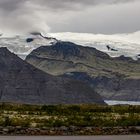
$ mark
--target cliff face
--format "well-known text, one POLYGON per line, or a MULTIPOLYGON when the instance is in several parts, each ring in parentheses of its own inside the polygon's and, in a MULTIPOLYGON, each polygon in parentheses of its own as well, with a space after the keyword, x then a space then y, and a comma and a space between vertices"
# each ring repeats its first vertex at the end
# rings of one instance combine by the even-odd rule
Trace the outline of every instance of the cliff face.
POLYGON ((104 102, 101 98, 94 90, 84 83, 79 81, 68 79, 70 78, 59 77, 53 76, 42 71, 36 68, 19 58, 15 55, 10 52, 5 48, 0 48, 0 102, 14 102, 19 103, 40 104, 70 104, 91 103, 95 103, 104 104, 104 102))
POLYGON ((123 100, 135 100, 135 101, 139 100, 140 102, 140 60, 135 61, 130 58, 125 57, 123 56, 116 58, 112 58, 106 54, 97 50, 93 48, 85 47, 69 42, 57 42, 57 43, 51 46, 42 46, 39 48, 35 50, 29 55, 27 56, 26 61, 31 64, 45 72, 55 75, 60 75, 64 77, 68 77, 73 79, 77 79, 86 82, 100 94, 104 99, 123 100))
POLYGON ((71 75, 67 74, 65 74, 62 76, 69 77, 76 79, 80 79, 79 80, 87 82, 89 85, 95 89, 97 93, 100 93, 103 98, 107 100, 115 100, 132 101, 140 101, 140 87, 139 89, 140 83, 140 79, 129 79, 119 76, 115 76, 111 78, 103 76, 93 77, 91 77, 85 73, 72 72, 71 75))

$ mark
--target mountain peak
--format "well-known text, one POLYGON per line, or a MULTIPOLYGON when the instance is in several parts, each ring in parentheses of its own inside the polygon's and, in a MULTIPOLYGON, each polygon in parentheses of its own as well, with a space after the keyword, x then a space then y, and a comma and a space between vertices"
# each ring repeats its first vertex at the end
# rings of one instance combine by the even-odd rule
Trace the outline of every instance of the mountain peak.
POLYGON ((5 55, 3 56, 8 55, 11 53, 7 48, 8 47, 1 47, 0 50, 0 55, 5 55))
POLYGON ((104 104, 104 102, 100 96, 92 89, 89 86, 82 82, 75 80, 71 80, 67 78, 60 77, 56 77, 48 74, 34 67, 28 63, 24 61, 12 53, 6 48, 0 48, 0 102, 9 102, 29 104, 71 104, 92 103, 99 103, 104 104), (81 88, 77 87, 82 87, 82 90, 81 88))
POLYGON ((2 47, 1 46, 0 51, 8 51, 7 47, 2 47))
POLYGON ((42 36, 42 33, 38 32, 33 32, 29 33, 32 35, 39 36, 37 35, 42 36))
POLYGON ((50 40, 54 40, 57 41, 57 39, 55 38, 44 35, 40 32, 31 32, 30 34, 34 36, 42 37, 42 38, 50 40))

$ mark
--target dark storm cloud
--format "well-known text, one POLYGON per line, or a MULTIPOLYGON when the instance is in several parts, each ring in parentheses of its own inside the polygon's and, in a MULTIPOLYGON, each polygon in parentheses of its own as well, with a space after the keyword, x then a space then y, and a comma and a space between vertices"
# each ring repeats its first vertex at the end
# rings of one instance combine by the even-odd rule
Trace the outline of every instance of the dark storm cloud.
POLYGON ((102 4, 115 4, 120 3, 133 2, 137 0, 0 0, 0 9, 4 9, 3 10, 8 12, 9 11, 14 11, 18 9, 20 9, 20 7, 23 7, 25 3, 29 2, 34 4, 38 4, 44 7, 44 6, 49 7, 53 9, 54 8, 59 9, 74 8, 75 6, 76 5, 83 6, 87 7, 85 6, 92 6, 102 4))
POLYGON ((64 9, 71 9, 75 8, 76 5, 83 6, 93 6, 103 4, 113 4, 124 3, 133 2, 137 0, 35 0, 35 2, 39 3, 37 4, 41 4, 46 5, 51 7, 49 8, 64 9))
MULTIPOLYGON (((125 24, 126 20, 124 14, 124 17, 122 17, 123 13, 122 14, 120 19, 119 19, 117 13, 116 15, 117 9, 116 11, 112 9, 106 9, 104 12, 104 19, 108 18, 109 15, 112 20, 114 21, 111 22, 101 20, 103 19, 98 20, 100 16, 103 16, 100 9, 102 6, 103 8, 108 6, 115 5, 117 6, 116 9, 122 5, 131 3, 129 6, 132 11, 129 11, 126 7, 126 11, 124 8, 124 13, 127 12, 131 12, 135 14, 131 15, 135 17, 133 19, 134 21, 136 17, 137 19, 137 14, 138 12, 133 5, 134 2, 139 2, 139 0, 0 0, 0 31, 9 32, 25 32, 33 30, 39 30, 47 32, 50 31, 59 31, 57 32, 64 31, 87 32, 94 32, 99 33, 97 32, 110 33, 121 32, 124 26, 125 30, 122 31, 125 32, 130 32, 130 25, 119 25, 121 23, 117 21, 118 20, 122 20, 122 23, 125 24), (108 26, 106 27, 100 23, 104 22, 108 26), (89 7, 91 9, 89 14, 88 10, 89 9, 89 7), (94 16, 94 19, 89 18, 94 16), (115 15, 111 14, 115 12, 115 15), (116 16, 116 20, 115 20, 114 16, 116 16), (110 26, 113 25, 116 24, 116 26, 110 26), (89 27, 84 27, 87 25, 89 27)), ((139 19, 138 22, 137 20, 133 26, 133 22, 131 26, 131 31, 134 31, 139 28, 139 19)), ((127 18, 127 22, 130 23, 129 18, 127 18)), ((130 16, 130 20, 132 20, 131 18, 130 16)))
POLYGON ((6 12, 8 12, 11 11, 9 12, 16 10, 20 8, 24 2, 24 0, 0 0, 0 9, 6 12))

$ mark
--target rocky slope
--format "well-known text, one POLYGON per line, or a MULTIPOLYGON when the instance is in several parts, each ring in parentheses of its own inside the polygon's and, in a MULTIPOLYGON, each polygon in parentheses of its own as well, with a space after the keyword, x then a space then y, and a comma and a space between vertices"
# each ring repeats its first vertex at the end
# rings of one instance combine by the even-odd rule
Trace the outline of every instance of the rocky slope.
POLYGON ((6 48, 0 48, 0 102, 14 102, 19 103, 40 104, 69 104, 90 103, 99 103, 104 104, 104 103, 100 96, 95 92, 88 86, 85 83, 67 78, 52 76, 38 69, 27 63, 18 57, 14 54, 13 54, 6 48))
POLYGON ((42 46, 33 51, 32 52, 31 54, 27 56, 26 61, 45 72, 55 75, 60 75, 74 79, 79 79, 79 80, 87 82, 92 87, 102 96, 106 99, 136 101, 140 101, 140 60, 134 61, 133 59, 126 57, 122 56, 117 58, 112 58, 108 55, 107 54, 97 50, 93 48, 80 46, 70 42, 64 42, 58 41, 57 43, 52 45, 53 46, 42 46))

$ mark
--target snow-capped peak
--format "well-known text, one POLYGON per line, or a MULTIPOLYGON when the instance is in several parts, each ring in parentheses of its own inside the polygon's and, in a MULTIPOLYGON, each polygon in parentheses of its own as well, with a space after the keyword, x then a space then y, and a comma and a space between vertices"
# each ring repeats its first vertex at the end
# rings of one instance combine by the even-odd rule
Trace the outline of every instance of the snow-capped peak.
POLYGON ((42 34, 44 33, 37 32, 33 32, 27 35, 21 36, 7 37, 1 34, 0 39, 0 47, 6 47, 12 52, 13 52, 18 55, 22 58, 24 59, 31 51, 41 46, 50 45, 54 44, 55 43, 59 40, 65 41, 69 41, 73 42, 77 44, 86 46, 93 47, 108 54, 112 57, 117 57, 123 55, 127 57, 133 57, 131 58, 136 59, 140 58, 140 31, 138 32, 137 32, 129 34, 120 34, 110 35, 82 33, 50 33, 46 35, 42 34))
POLYGON ((109 35, 99 34, 81 33, 69 33, 71 32, 63 33, 51 33, 50 35, 57 38, 57 39, 65 41, 70 41, 75 43, 78 44, 86 46, 93 47, 108 54, 112 57, 117 57, 123 55, 127 57, 133 57, 131 58, 136 59, 140 58, 140 31, 137 32, 128 34, 119 34, 109 35))
POLYGON ((43 36, 41 33, 37 32, 33 32, 27 35, 21 36, 7 37, 1 36, 0 39, 0 47, 6 47, 12 52, 13 52, 22 58, 25 59, 26 56, 33 50, 41 46, 48 45, 46 46, 51 45, 57 42, 57 39, 51 37, 43 36))

